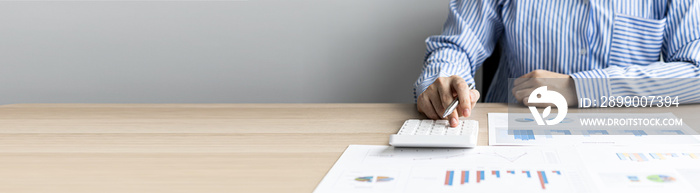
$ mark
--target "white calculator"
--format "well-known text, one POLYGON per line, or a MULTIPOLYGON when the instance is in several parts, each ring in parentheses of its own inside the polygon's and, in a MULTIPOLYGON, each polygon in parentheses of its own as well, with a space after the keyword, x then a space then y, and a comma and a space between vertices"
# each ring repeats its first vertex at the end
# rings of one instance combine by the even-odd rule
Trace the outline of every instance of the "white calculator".
POLYGON ((475 147, 477 143, 478 129, 478 121, 472 120, 460 120, 459 126, 450 128, 448 120, 427 120, 412 119, 405 121, 398 133, 391 135, 389 144, 396 147, 456 147, 460 148, 475 147))

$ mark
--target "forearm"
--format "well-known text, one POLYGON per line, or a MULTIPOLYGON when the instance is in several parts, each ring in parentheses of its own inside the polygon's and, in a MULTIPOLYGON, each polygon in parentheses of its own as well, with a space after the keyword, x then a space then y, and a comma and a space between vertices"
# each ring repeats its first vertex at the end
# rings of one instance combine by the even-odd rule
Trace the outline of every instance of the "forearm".
POLYGON ((459 61, 469 61, 465 59, 464 53, 451 49, 444 49, 435 52, 428 57, 423 65, 422 72, 415 85, 416 96, 420 95, 431 84, 439 77, 448 77, 454 75, 460 76, 468 83, 474 83, 473 72, 470 64, 459 61))
POLYGON ((700 103, 700 73, 700 69, 694 63, 686 62, 656 62, 646 66, 636 65, 632 65, 625 67, 614 66, 603 69, 582 72, 571 74, 576 84, 577 98, 582 99, 600 100, 602 97, 621 96, 663 96, 678 97, 680 103, 700 103))

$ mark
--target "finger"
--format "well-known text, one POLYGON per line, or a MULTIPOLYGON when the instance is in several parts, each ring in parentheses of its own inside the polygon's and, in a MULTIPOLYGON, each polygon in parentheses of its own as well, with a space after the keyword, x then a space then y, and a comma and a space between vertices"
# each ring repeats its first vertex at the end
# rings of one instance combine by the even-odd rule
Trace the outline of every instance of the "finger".
POLYGON ((524 97, 523 100, 522 99, 524 105, 526 106, 530 106, 532 104, 529 104, 529 97, 524 97))
POLYGON ((437 114, 433 108, 431 103, 425 92, 419 96, 418 105, 420 113, 421 112, 431 119, 436 119, 438 118, 437 114))
POLYGON ((417 97, 416 101, 418 109, 418 110, 420 113, 424 113, 426 105, 426 104, 430 104, 429 97, 428 99, 427 94, 431 92, 432 89, 430 88, 433 86, 429 86, 426 90, 417 97))
POLYGON ((450 84, 441 84, 438 86, 440 86, 438 90, 439 94, 439 98, 442 104, 441 103, 442 107, 440 111, 437 112, 444 113, 447 108, 449 107, 450 103, 454 100, 452 90, 450 84))
POLYGON ((430 119, 439 119, 439 117, 438 115, 433 108, 431 102, 428 100, 427 102, 423 104, 422 109, 423 109, 423 113, 430 119))
POLYGON ((515 80, 512 89, 511 87, 511 92, 514 93, 515 93, 523 88, 523 86, 521 86, 530 80, 529 78, 524 78, 520 77, 515 80))
POLYGON ((469 88, 468 84, 461 78, 454 78, 452 81, 452 86, 456 93, 457 93, 457 97, 459 101, 459 104, 456 110, 457 110, 459 116, 468 116, 467 113, 467 109, 471 108, 472 107, 468 104, 471 104, 470 100, 471 100, 469 88))
POLYGON ((464 105, 468 106, 464 109, 463 114, 464 117, 469 117, 471 114, 472 108, 473 110, 473 105, 472 105, 476 100, 473 99, 472 94, 471 94, 473 90, 468 90, 467 92, 466 99, 464 105))
POLYGON ((428 97, 432 106, 431 109, 435 112, 436 116, 435 118, 430 118, 433 119, 441 119, 444 112, 445 111, 441 101, 440 98, 437 93, 432 93, 434 94, 428 95, 428 97))
POLYGON ((530 97, 525 97, 521 99, 522 102, 521 103, 525 106, 530 106, 530 104, 526 101, 530 101, 529 100, 528 98, 530 97))
POLYGON ((519 90, 514 93, 514 95, 520 104, 524 102, 524 98, 525 98, 529 97, 530 93, 534 91, 534 89, 522 89, 524 90, 519 90))
POLYGON ((458 114, 457 110, 454 110, 448 117, 449 119, 450 127, 455 127, 459 126, 458 115, 458 114))
POLYGON ((416 101, 417 102, 416 104, 418 112, 421 113, 425 114, 423 109, 425 109, 425 107, 424 107, 426 102, 430 103, 429 102, 428 100, 424 100, 425 98, 423 94, 422 94, 420 95, 419 95, 416 101))
POLYGON ((514 90, 513 92, 513 96, 514 96, 518 103, 523 104, 524 98, 526 97, 520 96, 523 94, 519 91, 514 90))
POLYGON ((479 91, 474 89, 469 92, 470 93, 471 101, 471 105, 470 105, 472 108, 472 110, 475 106, 480 97, 480 93, 479 91))

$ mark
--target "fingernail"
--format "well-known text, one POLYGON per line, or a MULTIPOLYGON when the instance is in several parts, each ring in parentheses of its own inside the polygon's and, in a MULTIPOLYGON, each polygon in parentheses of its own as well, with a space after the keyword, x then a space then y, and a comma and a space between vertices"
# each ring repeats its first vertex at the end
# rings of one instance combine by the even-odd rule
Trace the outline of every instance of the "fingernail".
POLYGON ((471 109, 467 108, 466 110, 466 114, 468 118, 469 117, 471 113, 471 109))
POLYGON ((467 117, 469 112, 471 111, 467 108, 467 109, 464 110, 462 114, 463 116, 467 117))
POLYGON ((451 122, 451 125, 455 125, 459 123, 458 122, 457 118, 454 118, 454 116, 451 120, 452 124, 451 122))

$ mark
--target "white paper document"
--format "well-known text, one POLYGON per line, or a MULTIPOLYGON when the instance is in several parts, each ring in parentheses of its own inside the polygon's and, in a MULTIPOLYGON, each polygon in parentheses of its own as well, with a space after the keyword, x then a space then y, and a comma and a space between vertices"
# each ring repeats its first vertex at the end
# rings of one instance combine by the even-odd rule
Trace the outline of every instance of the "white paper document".
POLYGON ((378 146, 350 145, 316 189, 315 193, 364 192, 466 192, 503 192, 510 191, 514 192, 535 191, 565 191, 575 189, 586 189, 577 165, 563 162, 561 160, 576 160, 574 152, 562 152, 563 148, 517 147, 480 147, 473 149, 437 149, 415 148, 394 148, 390 146, 378 146))
POLYGON ((579 146, 577 147, 581 160, 586 167, 590 177, 599 189, 608 192, 700 192, 700 146, 678 145, 636 145, 634 146, 579 146))
POLYGON ((472 149, 393 148, 389 146, 350 145, 317 187, 314 193, 340 193, 347 192, 358 193, 381 192, 545 192, 698 192, 700 177, 700 146, 692 146, 683 148, 651 146, 653 148, 635 147, 589 146, 582 148, 571 146, 528 146, 514 147, 502 146, 494 147, 482 146, 472 149))
POLYGON ((536 124, 531 114, 527 113, 488 113, 489 145, 554 145, 599 144, 633 145, 636 144, 696 144, 700 143, 699 137, 698 133, 686 125, 669 127, 659 126, 637 126, 633 125, 621 126, 603 126, 599 125, 593 126, 592 123, 583 123, 583 121, 590 121, 598 119, 605 120, 610 117, 621 118, 627 117, 637 119, 645 118, 650 119, 677 119, 672 113, 628 114, 598 113, 569 113, 563 121, 556 125, 548 125, 544 126, 536 124))

